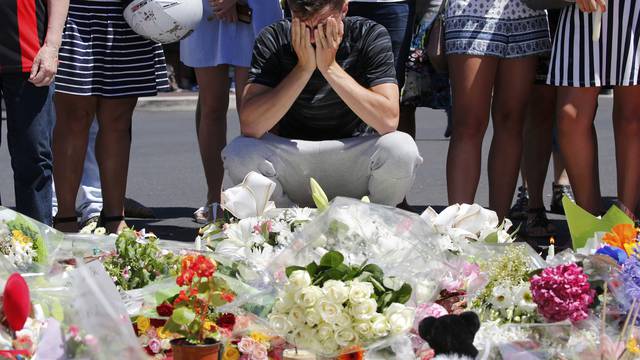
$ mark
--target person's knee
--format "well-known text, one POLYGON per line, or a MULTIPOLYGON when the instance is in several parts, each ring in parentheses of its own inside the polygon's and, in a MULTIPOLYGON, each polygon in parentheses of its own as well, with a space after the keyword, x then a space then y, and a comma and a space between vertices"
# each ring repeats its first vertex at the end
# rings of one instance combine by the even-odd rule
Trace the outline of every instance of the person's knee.
POLYGON ((224 167, 234 183, 240 183, 249 172, 255 171, 267 177, 276 177, 276 171, 274 165, 269 159, 267 150, 263 145, 262 140, 253 138, 240 136, 235 139, 224 148, 222 152, 222 158, 224 163, 224 167))
POLYGON ((381 171, 394 178, 404 178, 413 176, 418 165, 422 164, 422 159, 415 141, 407 134, 402 132, 396 131, 380 137, 376 144, 376 150, 372 159, 372 170, 380 172, 381 171))
POLYGON ((640 132, 640 106, 632 106, 620 110, 616 117, 617 127, 627 136, 632 135, 637 137, 640 132))

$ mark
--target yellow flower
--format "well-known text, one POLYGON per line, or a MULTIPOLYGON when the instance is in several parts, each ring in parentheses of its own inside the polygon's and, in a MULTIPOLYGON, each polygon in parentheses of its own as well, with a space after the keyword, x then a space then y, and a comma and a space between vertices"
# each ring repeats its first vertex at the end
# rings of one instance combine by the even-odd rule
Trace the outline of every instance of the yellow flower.
POLYGON ((607 244, 612 246, 617 247, 626 251, 628 255, 632 255, 633 248, 637 243, 637 239, 638 231, 633 225, 629 224, 616 224, 612 229, 612 231, 604 235, 602 240, 607 244))
POLYGON ((238 360, 240 356, 240 354, 238 350, 233 346, 229 344, 226 345, 228 346, 225 346, 222 358, 222 360, 238 360))
POLYGON ((207 320, 206 320, 203 325, 205 330, 208 331, 214 332, 217 328, 216 324, 214 322, 207 320))
POLYGON ((640 354, 640 347, 637 342, 635 338, 634 339, 633 337, 629 339, 626 346, 628 351, 634 354, 640 354))
POLYGON ((150 325, 150 319, 142 316, 139 316, 136 320, 136 324, 139 332, 140 334, 144 333, 149 329, 150 325))
POLYGON ((158 338, 162 340, 167 339, 171 337, 171 333, 168 331, 163 327, 160 327, 156 329, 156 330, 158 337, 158 338))
POLYGON ((28 245, 29 244, 33 241, 20 230, 12 230, 12 235, 15 241, 19 242, 22 246, 28 245))
POLYGON ((269 341, 270 337, 267 335, 263 333, 259 332, 252 332, 250 335, 251 338, 257 342, 264 344, 267 344, 269 341))

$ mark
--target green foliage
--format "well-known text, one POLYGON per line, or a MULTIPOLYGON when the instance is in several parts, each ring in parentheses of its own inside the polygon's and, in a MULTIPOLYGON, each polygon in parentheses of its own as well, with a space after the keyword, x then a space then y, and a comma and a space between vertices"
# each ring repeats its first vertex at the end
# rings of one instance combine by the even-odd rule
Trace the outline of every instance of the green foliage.
POLYGON ((105 268, 114 281, 117 286, 124 290, 138 289, 143 287, 163 276, 172 276, 177 275, 180 258, 170 252, 163 255, 162 251, 158 246, 155 238, 140 240, 132 229, 125 229, 118 237, 115 244, 116 248, 116 254, 105 261, 104 264, 105 268))
POLYGON ((285 272, 288 278, 295 270, 304 270, 308 272, 311 278, 313 285, 322 287, 327 280, 334 280, 346 282, 353 280, 372 283, 375 292, 374 296, 378 304, 378 311, 381 312, 394 302, 404 304, 411 298, 412 292, 412 288, 410 285, 392 277, 385 277, 382 269, 378 265, 365 263, 358 265, 349 265, 344 263, 345 258, 340 252, 334 251, 330 251, 321 258, 319 264, 312 262, 305 267, 301 266, 291 266, 286 268, 285 272))

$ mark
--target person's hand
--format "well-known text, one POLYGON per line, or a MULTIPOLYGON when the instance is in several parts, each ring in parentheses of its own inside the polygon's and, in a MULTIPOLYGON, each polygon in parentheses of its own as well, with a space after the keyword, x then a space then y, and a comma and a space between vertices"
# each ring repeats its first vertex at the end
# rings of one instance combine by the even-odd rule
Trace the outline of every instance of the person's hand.
POLYGON ((316 46, 316 62, 319 70, 322 72, 326 71, 329 67, 335 63, 335 57, 343 37, 344 31, 344 25, 342 21, 339 21, 333 18, 329 18, 325 24, 319 25, 315 32, 316 46))
POLYGON ((38 87, 49 86, 54 79, 58 66, 58 49, 45 44, 39 50, 34 60, 28 81, 38 87))
POLYGON ((313 47, 311 43, 311 35, 310 31, 303 22, 301 22, 298 18, 294 18, 291 24, 291 38, 293 47, 298 59, 298 66, 302 68, 306 72, 313 72, 316 68, 316 55, 313 47))
POLYGON ((576 0, 576 4, 581 11, 588 13, 594 12, 598 10, 602 12, 606 12, 606 0, 576 0))
POLYGON ((214 14, 219 20, 227 22, 235 22, 238 20, 236 6, 237 0, 209 0, 214 12, 214 14))

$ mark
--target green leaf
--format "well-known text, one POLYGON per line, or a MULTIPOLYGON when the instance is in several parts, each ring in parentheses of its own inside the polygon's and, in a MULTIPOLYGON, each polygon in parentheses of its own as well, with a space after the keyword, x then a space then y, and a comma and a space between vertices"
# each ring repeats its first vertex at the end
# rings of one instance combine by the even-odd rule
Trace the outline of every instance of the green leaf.
POLYGON ((318 266, 317 263, 313 262, 309 264, 308 264, 306 268, 307 272, 309 273, 311 278, 314 278, 318 270, 318 266))
POLYGON ((323 256, 320 261, 320 266, 336 267, 342 264, 344 260, 344 256, 339 252, 335 251, 330 251, 323 256))
POLYGON ((290 266, 286 268, 285 272, 287 277, 291 276, 292 273, 297 270, 306 270, 306 268, 301 266, 290 266))
POLYGON ((391 304, 393 297, 393 293, 391 292, 386 292, 379 297, 377 302, 378 306, 378 311, 381 312, 385 309, 391 304))
POLYGON ((498 233, 497 231, 486 236, 483 241, 486 243, 493 244, 497 244, 499 240, 498 233))
POLYGON ((195 317, 196 317, 195 313, 191 310, 185 307, 181 307, 176 309, 175 309, 171 317, 171 319, 177 324, 183 326, 187 326, 194 321, 195 317))
POLYGON ((329 206, 329 201, 324 191, 317 182, 314 178, 310 178, 310 187, 311 185, 312 198, 318 210, 322 212, 329 206))
POLYGON ((367 264, 362 270, 362 271, 367 272, 374 276, 376 278, 380 280, 384 278, 384 273, 382 269, 378 266, 374 264, 367 264))
POLYGON ((395 292, 393 298, 393 302, 398 302, 396 303, 404 304, 408 301, 410 300, 412 292, 412 287, 408 284, 406 283, 402 285, 402 286, 399 290, 395 292))

